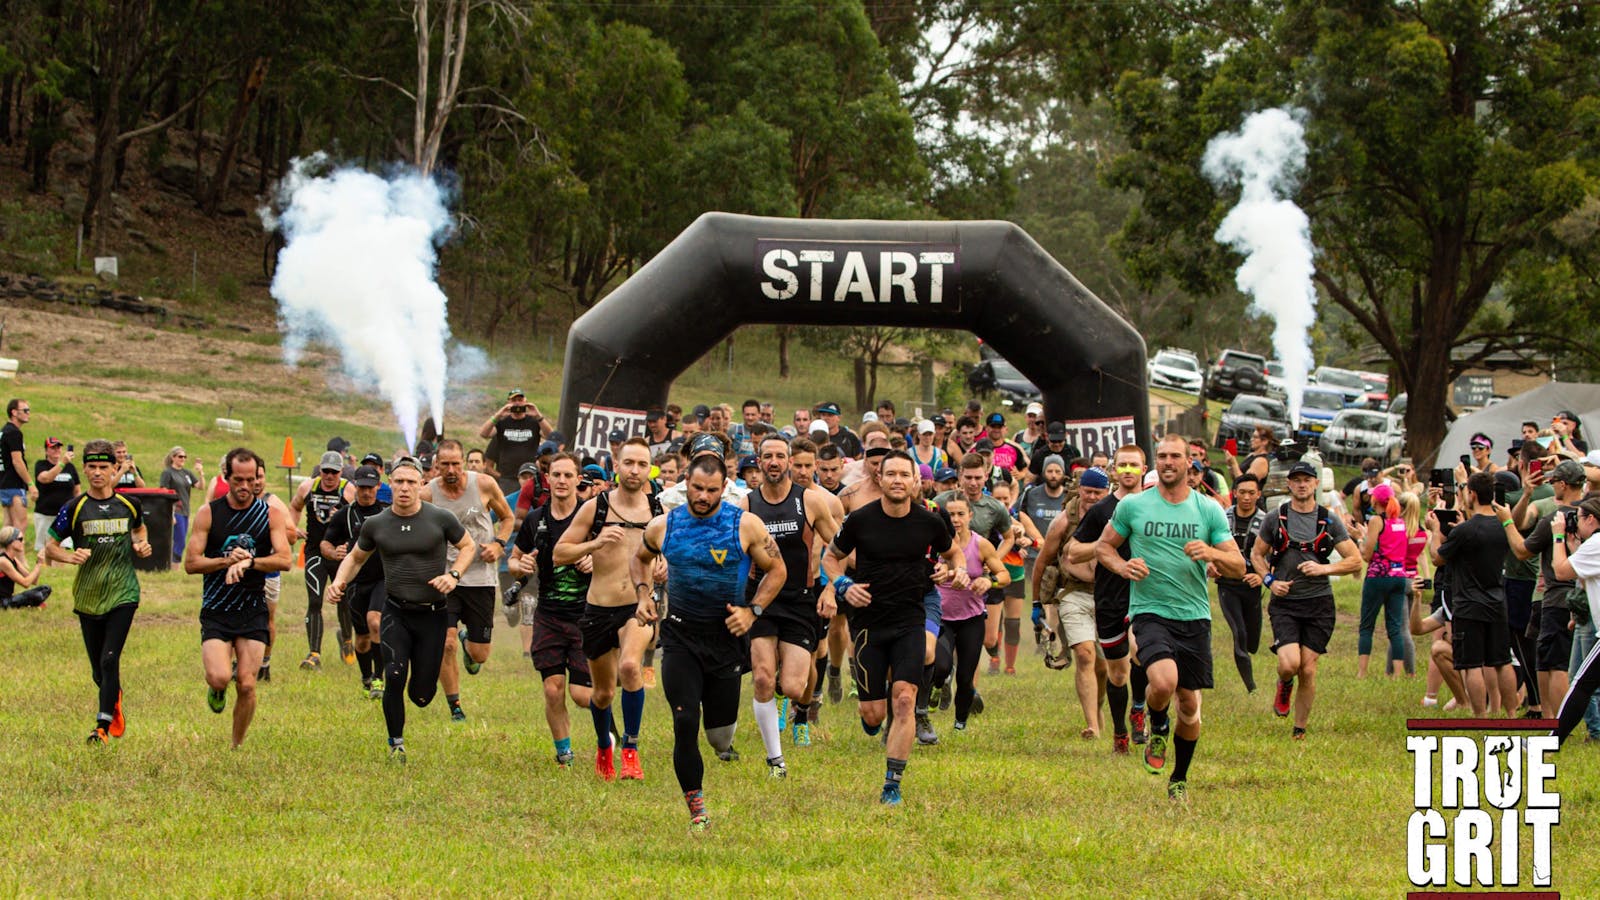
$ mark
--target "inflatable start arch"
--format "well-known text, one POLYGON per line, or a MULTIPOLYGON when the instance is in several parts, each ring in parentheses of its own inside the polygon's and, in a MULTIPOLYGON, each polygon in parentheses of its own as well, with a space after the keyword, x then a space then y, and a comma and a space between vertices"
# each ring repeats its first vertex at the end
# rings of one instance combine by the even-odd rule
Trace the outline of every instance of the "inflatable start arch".
POLYGON ((886 325, 968 330, 981 338, 1040 387, 1048 419, 1067 422, 1071 441, 1086 452, 1146 441, 1149 431, 1144 342, 1141 336, 1015 225, 1004 222, 845 221, 754 217, 712 212, 700 217, 639 271, 572 324, 567 343, 559 423, 571 446, 587 451, 603 448, 611 428, 643 434, 645 409, 664 405, 675 378, 742 324, 766 323, 824 327, 886 325))

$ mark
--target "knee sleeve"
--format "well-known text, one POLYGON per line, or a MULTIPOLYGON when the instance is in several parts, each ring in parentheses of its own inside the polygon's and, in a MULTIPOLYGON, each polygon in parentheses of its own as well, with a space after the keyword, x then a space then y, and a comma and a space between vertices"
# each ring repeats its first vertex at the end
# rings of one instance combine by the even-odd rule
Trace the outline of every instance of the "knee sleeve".
POLYGON ((1014 646, 1020 642, 1021 632, 1021 621, 1020 617, 1014 618, 1007 617, 1004 621, 1005 642, 1014 646))
MULTIPOLYGON (((719 753, 731 749, 736 729, 736 724, 724 725, 726 726, 710 727, 705 729, 707 741, 719 753)), ((674 718, 679 714, 675 711, 674 718)))

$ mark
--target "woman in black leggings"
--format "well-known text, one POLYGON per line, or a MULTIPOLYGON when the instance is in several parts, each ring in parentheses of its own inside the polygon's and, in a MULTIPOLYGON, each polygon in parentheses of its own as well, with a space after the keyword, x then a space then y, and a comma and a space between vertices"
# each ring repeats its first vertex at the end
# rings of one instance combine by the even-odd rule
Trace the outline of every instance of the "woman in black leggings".
POLYGON ((988 540, 970 532, 970 509, 965 499, 958 497, 947 501, 946 510, 955 529, 953 543, 963 549, 971 585, 962 591, 943 584, 938 586, 943 620, 931 674, 931 683, 942 684, 948 680, 953 668, 955 677, 955 731, 964 731, 976 697, 975 679, 983 648, 986 618, 985 595, 991 587, 1005 587, 1011 581, 1002 560, 988 540))

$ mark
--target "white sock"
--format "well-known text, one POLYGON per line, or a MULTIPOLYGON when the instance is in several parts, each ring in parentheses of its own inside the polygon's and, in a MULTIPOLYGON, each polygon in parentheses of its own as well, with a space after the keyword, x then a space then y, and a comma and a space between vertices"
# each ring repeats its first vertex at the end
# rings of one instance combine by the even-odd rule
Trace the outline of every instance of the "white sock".
POLYGON ((782 760, 781 741, 781 733, 778 723, 778 710, 775 698, 764 702, 753 700, 753 712, 765 749, 766 756, 769 761, 782 760))

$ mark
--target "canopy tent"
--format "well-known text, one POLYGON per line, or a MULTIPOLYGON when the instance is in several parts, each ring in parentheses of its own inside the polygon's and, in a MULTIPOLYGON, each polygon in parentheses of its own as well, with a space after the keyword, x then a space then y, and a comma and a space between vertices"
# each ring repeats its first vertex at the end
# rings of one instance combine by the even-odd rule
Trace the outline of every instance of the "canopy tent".
POLYGON ((1600 428, 1600 384, 1550 382, 1474 413, 1460 417, 1451 426, 1440 448, 1435 466, 1454 465, 1449 462, 1469 452, 1469 440, 1474 433, 1482 432, 1494 440, 1494 457, 1497 462, 1503 461, 1509 443, 1520 436, 1520 424, 1525 421, 1535 421, 1543 429, 1548 427, 1555 413, 1565 410, 1575 413, 1583 423, 1580 433, 1588 442, 1594 443, 1588 436, 1590 429, 1600 428))

